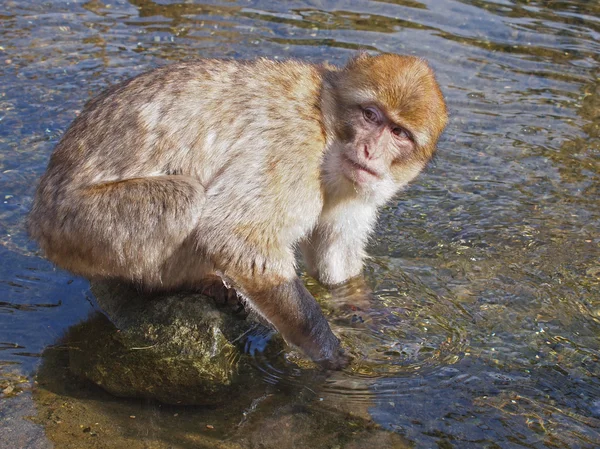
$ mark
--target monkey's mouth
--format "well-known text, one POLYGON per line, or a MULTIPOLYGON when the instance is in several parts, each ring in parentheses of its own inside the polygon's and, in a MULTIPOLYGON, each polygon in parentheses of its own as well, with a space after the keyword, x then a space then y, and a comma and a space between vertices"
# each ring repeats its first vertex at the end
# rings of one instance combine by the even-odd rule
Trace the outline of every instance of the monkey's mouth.
POLYGON ((380 178, 379 173, 367 166, 350 159, 347 155, 343 155, 343 171, 346 176, 352 181, 361 184, 372 182, 380 178))

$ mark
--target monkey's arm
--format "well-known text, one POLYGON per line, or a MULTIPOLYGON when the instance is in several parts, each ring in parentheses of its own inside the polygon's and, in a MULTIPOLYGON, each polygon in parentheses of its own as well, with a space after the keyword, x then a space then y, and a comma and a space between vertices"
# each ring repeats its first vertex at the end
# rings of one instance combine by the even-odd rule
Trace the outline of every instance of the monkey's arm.
MULTIPOLYGON (((288 343, 300 349, 308 356, 328 368, 338 369, 348 364, 348 358, 343 355, 339 341, 332 331, 317 302, 308 291, 296 274, 293 251, 276 246, 268 247, 266 238, 260 238, 250 245, 246 234, 243 239, 234 239, 234 233, 210 232, 214 230, 206 228, 200 236, 199 244, 209 249, 211 259, 214 263, 216 273, 246 299, 249 306, 271 323, 288 343)), ((222 226, 226 227, 230 224, 223 221, 222 226)))
POLYGON ((364 260, 366 256, 365 248, 370 233, 374 225, 377 213, 376 208, 358 202, 342 204, 333 209, 324 211, 317 225, 308 238, 300 245, 307 265, 308 272, 326 286, 334 286, 345 282, 361 274, 364 260))
POLYGON ((313 360, 328 368, 339 369, 347 365, 348 359, 343 353, 338 339, 332 332, 318 304, 299 279, 295 276, 289 279, 285 279, 268 276, 252 279, 233 275, 231 277, 237 290, 245 296, 253 308, 273 325, 288 343, 300 349, 313 360))

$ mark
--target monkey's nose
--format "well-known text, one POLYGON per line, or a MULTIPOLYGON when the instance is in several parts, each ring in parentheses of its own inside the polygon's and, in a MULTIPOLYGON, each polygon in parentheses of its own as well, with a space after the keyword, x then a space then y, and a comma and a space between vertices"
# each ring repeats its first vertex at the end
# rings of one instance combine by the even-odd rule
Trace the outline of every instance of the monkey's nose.
POLYGON ((367 144, 365 144, 363 149, 364 151, 364 155, 366 159, 370 159, 371 153, 367 144))

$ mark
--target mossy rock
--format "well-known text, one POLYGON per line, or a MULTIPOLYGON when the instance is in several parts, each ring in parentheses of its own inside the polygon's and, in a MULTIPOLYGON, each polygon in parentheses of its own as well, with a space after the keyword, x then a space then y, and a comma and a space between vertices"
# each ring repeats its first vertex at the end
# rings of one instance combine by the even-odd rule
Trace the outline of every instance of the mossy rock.
POLYGON ((252 320, 237 316, 228 309, 219 309, 212 300, 199 294, 183 293, 164 295, 144 295, 129 286, 116 283, 93 283, 92 289, 102 313, 96 313, 85 322, 72 327, 68 332, 64 342, 69 349, 69 365, 72 372, 93 382, 115 396, 148 398, 171 404, 213 405, 221 402, 240 388, 260 383, 260 377, 252 367, 249 356, 244 353, 241 339, 248 334, 260 334, 269 339, 272 332, 252 320))

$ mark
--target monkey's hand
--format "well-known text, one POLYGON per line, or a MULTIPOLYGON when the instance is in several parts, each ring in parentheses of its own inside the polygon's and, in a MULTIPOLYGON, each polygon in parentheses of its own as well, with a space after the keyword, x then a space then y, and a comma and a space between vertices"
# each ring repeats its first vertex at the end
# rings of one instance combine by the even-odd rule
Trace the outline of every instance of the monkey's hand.
POLYGON ((336 354, 329 358, 317 362, 323 369, 330 370, 340 370, 348 366, 352 362, 353 357, 347 353, 341 348, 339 348, 336 354))

